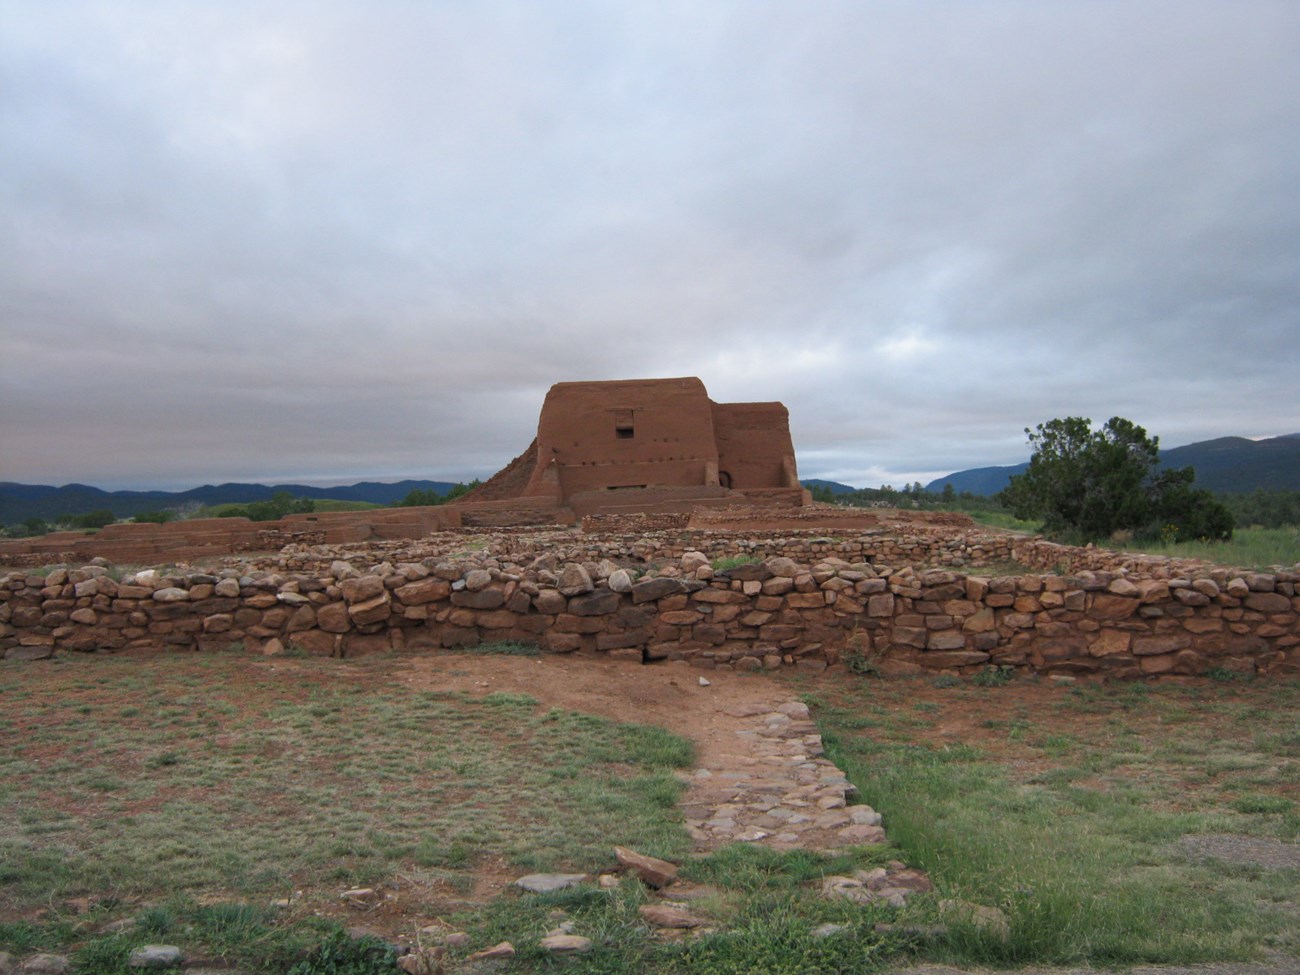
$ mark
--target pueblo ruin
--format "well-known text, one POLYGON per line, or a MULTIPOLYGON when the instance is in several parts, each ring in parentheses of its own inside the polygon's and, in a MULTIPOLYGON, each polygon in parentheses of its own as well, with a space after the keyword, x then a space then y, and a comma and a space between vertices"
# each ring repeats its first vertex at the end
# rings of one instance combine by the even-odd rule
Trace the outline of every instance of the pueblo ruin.
POLYGON ((485 502, 525 502, 554 511, 558 522, 572 521, 593 514, 691 511, 699 507, 754 505, 801 507, 809 498, 799 482, 786 407, 778 402, 725 404, 711 401, 701 380, 694 378, 558 383, 550 389, 543 404, 536 437, 525 452, 466 499, 470 505, 485 502))
POLYGON ((435 530, 535 526, 609 526, 618 520, 635 529, 683 527, 693 518, 740 518, 745 527, 754 527, 753 513, 761 510, 763 527, 791 524, 805 527, 810 496, 799 484, 787 409, 779 402, 716 404, 698 378, 556 383, 545 397, 535 439, 525 452, 470 494, 446 505, 290 515, 277 521, 256 523, 240 518, 198 519, 162 524, 115 524, 96 533, 60 532, 37 538, 0 542, 0 564, 29 565, 82 562, 98 556, 119 564, 148 564, 281 549, 286 544, 338 544, 419 538, 435 530))

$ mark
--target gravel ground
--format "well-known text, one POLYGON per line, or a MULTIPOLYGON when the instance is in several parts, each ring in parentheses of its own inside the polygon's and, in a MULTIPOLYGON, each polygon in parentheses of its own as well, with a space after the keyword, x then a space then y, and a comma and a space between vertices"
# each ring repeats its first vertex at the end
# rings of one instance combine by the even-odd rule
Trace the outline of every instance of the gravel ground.
POLYGON ((1300 844, 1287 843, 1274 839, 1231 834, 1201 834, 1182 836, 1178 844, 1184 853, 1193 859, 1213 859, 1232 864, 1250 864, 1272 869, 1300 869, 1300 844))
MULTIPOLYGON (((1129 975, 1300 975, 1300 959, 1279 956, 1263 963, 1223 963, 1186 966, 1144 966, 1113 970, 1129 975)), ((942 965, 925 965, 887 970, 883 975, 1006 975, 1005 970, 958 968, 942 965)), ((1011 970, 1017 975, 1096 975, 1105 969, 1083 968, 1051 968, 1032 967, 1011 970)))

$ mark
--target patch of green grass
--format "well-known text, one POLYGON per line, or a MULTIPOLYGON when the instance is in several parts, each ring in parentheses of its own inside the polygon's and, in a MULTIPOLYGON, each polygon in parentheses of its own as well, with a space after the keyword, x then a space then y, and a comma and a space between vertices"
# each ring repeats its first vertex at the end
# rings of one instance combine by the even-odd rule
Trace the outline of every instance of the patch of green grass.
POLYGON ((850 873, 860 865, 860 858, 852 854, 829 855, 807 850, 784 851, 748 844, 733 844, 691 862, 685 867, 684 876, 699 883, 714 884, 743 891, 771 893, 775 891, 794 892, 799 886, 833 874, 850 873))
POLYGON ((91 975, 129 975, 129 953, 147 943, 183 943, 188 953, 218 958, 251 972, 283 972, 311 947, 343 936, 339 925, 313 917, 277 921, 266 908, 249 904, 224 902, 202 905, 175 897, 163 905, 147 908, 134 918, 135 923, 107 933, 98 929, 107 920, 132 920, 122 913, 123 905, 109 898, 94 907, 89 915, 68 918, 49 911, 41 922, 0 923, 0 947, 20 958, 40 951, 71 955, 74 972, 91 975))
POLYGON ((725 572, 744 565, 756 564, 760 561, 757 557, 749 556, 727 556, 712 560, 711 566, 715 572, 725 572))
POLYGON ((312 948, 307 957, 289 969, 288 975, 390 975, 395 969, 396 958, 392 947, 379 939, 368 936, 356 939, 341 931, 335 931, 312 948))
MULTIPOLYGON (((606 864, 612 844, 628 845, 657 856, 678 857, 689 848, 676 804, 682 786, 671 771, 692 763, 692 743, 665 731, 561 710, 539 712, 535 697, 497 692, 481 699, 412 689, 381 675, 396 662, 368 659, 352 687, 333 676, 337 663, 310 659, 284 674, 226 655, 151 658, 149 693, 161 701, 186 703, 173 709, 146 706, 136 718, 123 718, 120 700, 138 696, 139 659, 78 658, 40 675, 54 682, 21 708, 27 734, 8 749, 0 773, 0 851, 0 894, 19 906, 107 890, 142 897, 220 889, 246 896, 281 896, 285 888, 377 883, 398 872, 419 878, 424 871, 469 871, 487 855, 539 869, 594 870, 606 864), (89 714, 44 703, 65 698, 57 682, 89 673, 115 679, 65 693, 88 701, 89 714), (180 746, 177 723, 197 731, 180 746)), ((19 673, 0 667, 0 695, 13 685, 19 673)))
MULTIPOLYGON (((1294 714, 1297 686, 1235 685, 1248 699, 1227 699, 1189 688, 1084 687, 1059 699, 1061 714, 1084 713, 1096 724, 1070 725, 1069 734, 1015 714, 986 719, 982 726, 995 733, 1006 729, 1010 755, 1037 739, 1042 759, 1067 762, 1025 776, 1017 763, 977 749, 928 744, 900 734, 863 731, 857 716, 873 699, 849 683, 814 710, 830 756, 859 787, 865 800, 883 813, 890 840, 902 850, 900 858, 929 871, 940 895, 1001 909, 1010 924, 1006 940, 957 928, 925 949, 927 957, 967 964, 1008 965, 1044 963, 1094 966, 1200 962, 1255 957, 1266 944, 1300 950, 1288 904, 1300 897, 1300 877, 1293 871, 1221 870, 1179 856, 1175 840, 1189 832, 1250 830, 1285 837, 1296 806, 1289 798, 1256 790, 1219 805, 1203 800, 1188 804, 1189 775, 1211 778, 1228 789, 1268 770, 1267 785, 1286 782, 1289 763, 1252 749, 1250 728, 1241 728, 1239 740, 1224 740, 1223 729, 1238 708, 1261 707, 1278 722, 1294 714), (1141 733, 1123 725, 1140 719, 1141 733)), ((893 718, 917 704, 900 691, 893 718)), ((1263 744, 1285 748, 1276 735, 1255 735, 1263 744)))
POLYGON ((495 655, 537 657, 542 653, 537 645, 519 641, 492 641, 468 646, 454 648, 451 652, 473 655, 495 655))
POLYGON ((917 908, 898 909, 822 899, 818 893, 821 878, 834 873, 848 873, 874 863, 877 853, 858 851, 831 856, 804 851, 784 852, 738 843, 684 865, 683 875, 713 891, 691 902, 691 912, 708 922, 709 931, 679 941, 657 939, 636 911, 650 898, 644 886, 628 878, 613 891, 584 886, 547 895, 501 898, 467 919, 476 945, 511 940, 519 953, 514 965, 523 971, 551 971, 557 962, 537 946, 538 935, 563 917, 577 933, 594 941, 592 952, 563 960, 563 970, 572 973, 674 973, 791 973, 811 975, 829 972, 863 973, 875 970, 883 959, 897 955, 907 946, 899 935, 876 932, 875 925, 885 920, 926 919, 934 910, 919 896, 917 908), (813 935, 815 927, 830 922, 844 929, 827 939, 813 935))
POLYGON ((1040 534, 1043 526, 1041 521, 1032 521, 1019 519, 1004 511, 968 511, 969 516, 979 524, 985 526, 1034 534, 1040 534))
POLYGON ((156 905, 145 909, 136 919, 136 930, 155 938, 165 937, 173 932, 177 926, 177 916, 175 910, 166 905, 156 905))
POLYGON ((73 956, 73 971, 80 973, 95 973, 95 975, 125 975, 129 972, 128 961, 134 946, 130 938, 122 936, 111 936, 94 939, 80 946, 73 956))
POLYGON ((1236 529, 1230 541, 1191 540, 1180 542, 1136 542, 1117 547, 1127 550, 1170 557, 1196 559, 1213 562, 1229 566, 1262 570, 1274 566, 1290 567, 1300 560, 1300 529, 1296 526, 1286 526, 1279 528, 1244 527, 1236 529))
POLYGON ((1273 795, 1263 795, 1253 794, 1240 797, 1232 801, 1231 806, 1235 811, 1245 814, 1287 814, 1296 809, 1296 802, 1286 797, 1273 795))

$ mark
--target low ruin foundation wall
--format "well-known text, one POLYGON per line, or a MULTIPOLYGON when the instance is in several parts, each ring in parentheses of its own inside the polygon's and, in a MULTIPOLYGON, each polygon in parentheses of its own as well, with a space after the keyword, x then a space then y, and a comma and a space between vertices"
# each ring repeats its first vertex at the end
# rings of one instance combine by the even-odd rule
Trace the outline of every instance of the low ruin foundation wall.
POLYGON ((603 654, 638 661, 681 659, 701 668, 822 670, 835 665, 871 666, 886 674, 971 673, 993 665, 1043 672, 1130 678, 1163 674, 1201 674, 1212 668, 1260 674, 1300 673, 1300 574, 1251 572, 1157 560, 1142 572, 1117 562, 1145 559, 1003 535, 829 538, 814 536, 758 540, 705 532, 686 539, 700 548, 670 555, 685 542, 662 537, 595 540, 575 533, 563 538, 496 535, 484 551, 405 560, 399 544, 319 565, 327 554, 295 544, 266 569, 234 564, 206 573, 149 571, 118 577, 97 565, 0 577, 0 649, 7 658, 38 658, 58 651, 195 650, 296 646, 311 654, 349 656, 389 650, 451 648, 499 640, 527 641, 553 653, 603 654), (999 556, 1052 567, 1053 573, 986 576, 974 568, 914 569, 906 553, 921 549, 970 565, 979 558, 999 556), (742 564, 714 569, 711 561, 735 556, 742 564))
POLYGON ((116 564, 152 565, 224 556, 239 553, 277 551, 287 544, 350 544, 369 540, 410 538, 461 524, 460 511, 451 505, 422 507, 375 509, 356 512, 329 512, 289 515, 275 521, 253 522, 243 517, 186 520, 161 524, 137 523, 114 524, 96 532, 59 532, 28 539, 0 541, 0 565, 35 567, 56 563, 81 563, 99 557, 116 564))

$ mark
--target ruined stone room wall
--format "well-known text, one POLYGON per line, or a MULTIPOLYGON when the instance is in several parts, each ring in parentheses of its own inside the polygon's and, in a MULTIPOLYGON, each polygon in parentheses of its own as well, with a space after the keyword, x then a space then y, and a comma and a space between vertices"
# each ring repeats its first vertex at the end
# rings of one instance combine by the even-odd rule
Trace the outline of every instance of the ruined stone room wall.
MULTIPOLYGON (((1203 567, 1185 576, 1169 565, 1159 576, 1141 577, 1120 569, 996 577, 818 555, 805 564, 781 555, 715 572, 707 554, 691 551, 639 578, 613 561, 567 561, 557 554, 444 556, 404 562, 395 546, 388 561, 334 559, 327 569, 299 573, 287 566, 314 557, 309 550, 283 556, 284 570, 232 566, 209 573, 166 575, 153 571, 116 580, 102 566, 55 570, 46 576, 13 574, 0 579, 0 647, 7 658, 36 658, 60 651, 257 649, 274 640, 315 654, 349 656, 393 649, 447 648, 505 639, 534 642, 548 652, 602 654, 635 660, 676 659, 704 668, 824 670, 851 655, 889 673, 972 673, 992 664, 1043 672, 1129 678, 1165 674, 1200 674, 1213 667, 1248 673, 1300 672, 1300 575, 1203 567)), ((808 547, 846 545, 845 541, 802 539, 808 547)))

